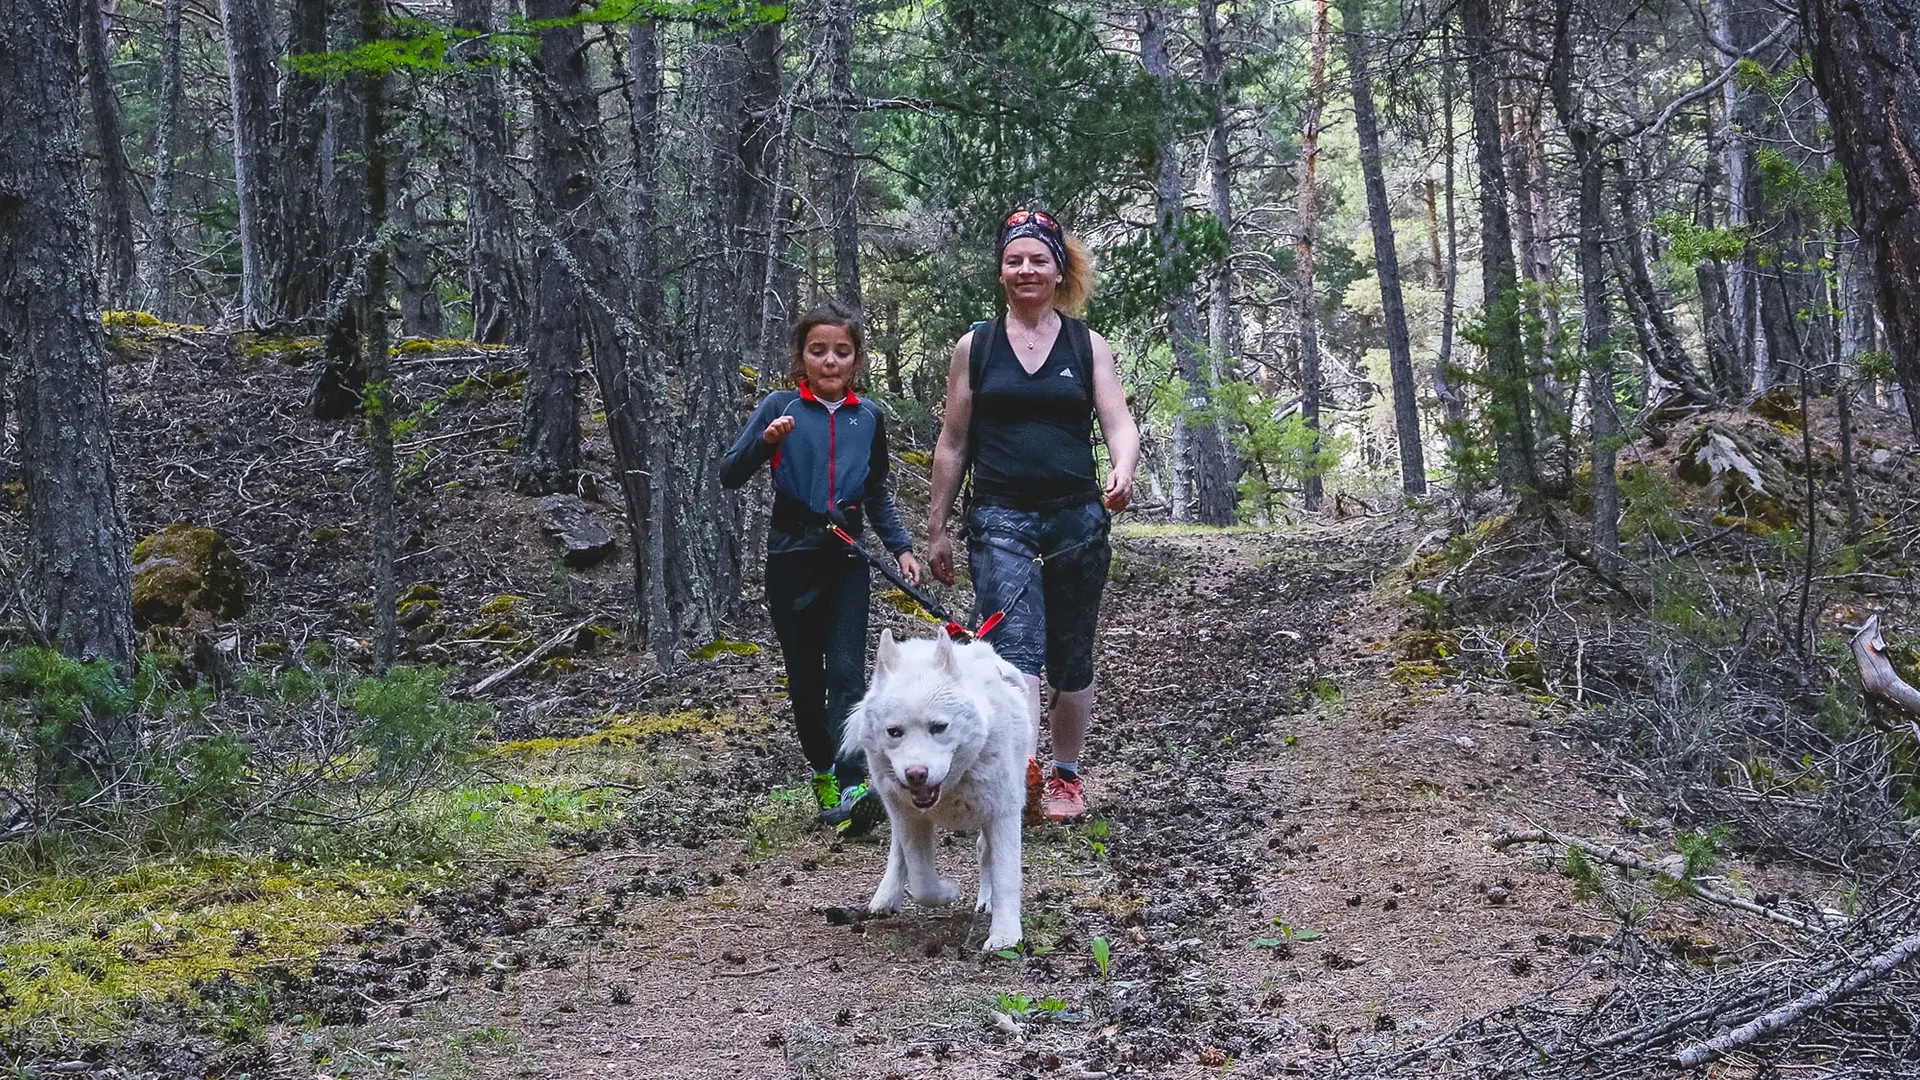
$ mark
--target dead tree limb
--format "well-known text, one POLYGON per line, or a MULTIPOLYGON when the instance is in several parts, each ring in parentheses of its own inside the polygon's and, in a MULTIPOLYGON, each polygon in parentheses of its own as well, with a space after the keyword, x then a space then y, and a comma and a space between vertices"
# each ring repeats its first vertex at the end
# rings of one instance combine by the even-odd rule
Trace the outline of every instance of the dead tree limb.
POLYGON ((1920 955, 1920 933, 1900 941, 1875 957, 1859 969, 1841 978, 1827 982, 1817 989, 1756 1018, 1705 1041, 1683 1049, 1674 1056, 1674 1063, 1683 1068, 1691 1068, 1715 1060, 1768 1034, 1794 1023, 1805 1015, 1853 992, 1920 955))
MULTIPOLYGON (((1858 667, 1863 691, 1887 701, 1916 716, 1920 716, 1920 690, 1905 681, 1893 667, 1886 654, 1886 646, 1879 623, 1879 615, 1871 616, 1851 640, 1851 648, 1858 667)), ((1909 726, 1916 738, 1920 740, 1920 722, 1909 720, 1909 726)))
POLYGON ((1670 861, 1654 862, 1616 847, 1606 846, 1575 836, 1544 830, 1531 830, 1503 834, 1493 839, 1492 846, 1497 850, 1524 843, 1550 843, 1578 849, 1614 866, 1656 874, 1687 890, 1691 895, 1708 902, 1747 912, 1804 931, 1811 929, 1806 921, 1772 908, 1706 887, 1683 876, 1670 861))
POLYGON ((506 668, 481 680, 467 692, 472 695, 482 694, 496 685, 514 676, 542 658, 565 641, 572 640, 595 619, 589 618, 573 625, 557 634, 506 668))

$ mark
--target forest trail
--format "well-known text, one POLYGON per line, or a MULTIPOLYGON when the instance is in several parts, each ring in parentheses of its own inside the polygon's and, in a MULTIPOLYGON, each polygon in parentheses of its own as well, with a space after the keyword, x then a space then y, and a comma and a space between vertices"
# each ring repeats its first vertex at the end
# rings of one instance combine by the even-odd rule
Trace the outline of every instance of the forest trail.
MULTIPOLYGON (((1089 771, 1092 822, 1027 830, 1026 902, 1034 955, 1013 961, 972 951, 986 931, 969 909, 850 921, 880 877, 885 846, 799 828, 792 796, 686 847, 659 830, 626 848, 582 853, 551 883, 494 885, 501 906, 539 913, 521 936, 479 936, 468 950, 507 975, 460 982, 416 1018, 376 1020, 359 1037, 417 1075, 584 1077, 751 1076, 1213 1075, 1333 1070, 1339 1052, 1418 1046, 1461 1021, 1572 981, 1608 928, 1547 863, 1489 849, 1489 835, 1529 823, 1604 836, 1619 827, 1608 797, 1582 780, 1542 708, 1517 694, 1424 689, 1395 679, 1393 594, 1405 530, 1356 521, 1271 534, 1143 532, 1121 536, 1101 636, 1099 705, 1089 771), (1112 949, 1105 979, 1093 955, 1097 937, 1112 949)), ((708 761, 701 774, 722 783, 766 769, 753 753, 708 761)), ((942 864, 970 889, 972 844, 960 840, 942 850, 942 864)), ((1569 993, 1605 985, 1603 964, 1569 993)), ((1665 928, 1684 940, 1699 935, 1693 923, 1665 928)))

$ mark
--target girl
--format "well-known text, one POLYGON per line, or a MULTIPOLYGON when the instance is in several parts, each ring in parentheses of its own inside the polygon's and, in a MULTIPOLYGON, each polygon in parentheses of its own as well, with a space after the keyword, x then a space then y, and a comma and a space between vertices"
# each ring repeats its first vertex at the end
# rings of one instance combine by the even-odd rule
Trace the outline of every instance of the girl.
POLYGON ((857 397, 852 388, 865 367, 864 334, 854 313, 831 301, 804 313, 792 331, 792 370, 798 389, 775 391, 763 399, 721 464, 721 483, 728 488, 740 487, 764 464, 771 464, 774 496, 765 578, 766 597, 787 669, 788 692, 800 741, 814 772, 813 787, 823 820, 854 836, 870 831, 886 815, 880 799, 867 791, 864 758, 835 759, 848 713, 863 694, 869 588, 868 563, 825 528, 836 515, 857 539, 867 518, 909 581, 918 583, 920 568, 887 486, 889 459, 884 416, 878 407, 857 397))

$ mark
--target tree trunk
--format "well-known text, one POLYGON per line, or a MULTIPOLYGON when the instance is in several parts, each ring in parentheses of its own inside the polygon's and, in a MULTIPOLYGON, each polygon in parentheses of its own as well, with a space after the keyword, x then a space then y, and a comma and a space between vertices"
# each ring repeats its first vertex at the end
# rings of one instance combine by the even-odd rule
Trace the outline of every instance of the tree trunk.
MULTIPOLYGON (((339 420, 359 413, 368 376, 362 333, 364 305, 359 301, 365 290, 368 256, 375 234, 369 224, 365 136, 364 78, 342 78, 326 96, 327 126, 331 153, 324 156, 321 169, 327 218, 329 298, 322 319, 323 354, 310 405, 312 414, 320 420, 339 420)), ((329 18, 329 38, 351 48, 363 35, 357 3, 335 4, 329 18)))
MULTIPOLYGON (((1185 246, 1179 234, 1184 190, 1178 150, 1178 94, 1167 44, 1170 15, 1166 9, 1151 4, 1141 11, 1140 22, 1142 65, 1158 86, 1160 110, 1155 157, 1156 227, 1159 279, 1166 299, 1169 337, 1179 374, 1189 387, 1188 408, 1204 412, 1212 405, 1212 380, 1191 283, 1178 277, 1185 246)), ((1205 524, 1223 526, 1237 522, 1237 494, 1232 462, 1217 426, 1211 422, 1189 425, 1186 434, 1197 519, 1205 524)))
MULTIPOLYGON (((585 211, 594 183, 581 132, 597 123, 597 111, 585 73, 584 32, 579 26, 542 30, 536 59, 533 110, 535 204, 542 224, 554 239, 535 245, 533 308, 527 347, 527 381, 523 396, 523 423, 516 451, 514 487, 524 494, 540 494, 573 491, 581 468, 577 370, 582 360, 582 303, 575 275, 561 260, 580 249, 590 226, 585 211)), ((528 15, 529 19, 564 18, 571 6, 542 1, 532 6, 553 14, 528 15)))
POLYGON ((241 258, 241 323, 247 329, 265 329, 275 321, 268 290, 274 259, 269 245, 273 234, 268 215, 277 202, 273 197, 271 146, 276 89, 271 19, 266 0, 218 0, 228 44, 228 67, 233 125, 233 158, 238 210, 238 229, 241 258))
POLYGON ((1393 229, 1392 208, 1388 201, 1368 66, 1363 9, 1359 0, 1343 0, 1344 35, 1361 157, 1389 357, 1395 421, 1403 489, 1409 495, 1423 494, 1426 489, 1425 466, 1408 331, 1401 288, 1400 268, 1393 229))
POLYGON ((109 308, 120 309, 129 306, 137 274, 132 217, 132 186, 119 110, 112 88, 106 17, 99 0, 79 0, 88 90, 100 165, 100 233, 106 266, 105 299, 109 308))
MULTIPOLYGON (((291 71, 285 73, 274 130, 274 158, 278 171, 274 186, 273 218, 267 226, 276 262, 270 270, 274 290, 269 302, 274 312, 297 332, 310 333, 322 330, 330 283, 323 186, 312 182, 315 163, 320 159, 327 126, 323 79, 291 71)), ((287 52, 296 55, 323 52, 328 48, 329 0, 294 0, 289 18, 287 52)))
POLYGON ((1317 511, 1323 502, 1324 488, 1317 462, 1322 449, 1321 403, 1323 384, 1318 344, 1316 294, 1314 286, 1317 175, 1320 114, 1323 105, 1328 29, 1328 0, 1315 0, 1312 22, 1308 85, 1299 122, 1301 143, 1295 244, 1294 293, 1298 360, 1302 394, 1302 419, 1313 434, 1303 480, 1303 503, 1308 511, 1317 511))
POLYGON ((162 320, 177 320, 175 276, 179 273, 178 249, 174 237, 174 192, 178 152, 178 128, 182 97, 181 14, 183 0, 164 0, 160 53, 161 77, 157 110, 151 220, 151 243, 147 269, 147 303, 162 320))
POLYGON ((659 176, 659 123, 663 89, 658 22, 638 19, 628 30, 628 62, 632 82, 630 117, 633 152, 629 213, 630 235, 625 251, 633 308, 639 316, 628 335, 616 337, 610 313, 595 309, 593 360, 609 423, 634 554, 633 581, 637 612, 662 671, 675 666, 680 639, 666 581, 671 553, 676 574, 685 562, 668 549, 672 489, 665 465, 671 458, 664 338, 663 291, 655 239, 659 176))
POLYGON ((831 106, 827 149, 830 162, 828 191, 835 257, 835 287, 839 300, 857 311, 863 307, 859 260, 858 113, 853 95, 852 60, 856 0, 828 0, 826 38, 831 106))
MULTIPOLYGON (((467 171, 468 283, 471 298, 472 340, 489 345, 522 341, 526 333, 528 306, 520 246, 507 200, 495 189, 510 181, 505 163, 511 144, 496 55, 483 35, 457 43, 454 54, 466 68, 466 131, 462 139, 467 171)), ((493 31, 492 0, 454 0, 455 26, 479 36, 493 31)))
POLYGON ((1872 250, 1877 273, 1879 309, 1913 429, 1920 436, 1920 164, 1920 56, 1913 43, 1920 38, 1920 11, 1904 0, 1803 0, 1801 8, 1811 41, 1815 81, 1826 104, 1836 154, 1845 172, 1856 231, 1872 250))
MULTIPOLYGON (((398 636, 396 556, 398 526, 395 507, 396 470, 392 430, 393 413, 397 404, 390 373, 387 306, 387 245, 380 239, 388 210, 388 167, 385 146, 385 74, 372 71, 361 76, 369 233, 375 239, 367 261, 363 345, 368 382, 374 399, 366 410, 371 443, 372 493, 369 515, 374 624, 373 669, 382 674, 395 662, 398 636)), ((361 43, 370 44, 382 38, 384 0, 360 0, 361 43)))
POLYGON ((408 173, 394 204, 393 258, 402 334, 406 336, 439 339, 445 336, 444 315, 432 253, 421 221, 420 204, 432 196, 426 185, 408 173))
MULTIPOLYGON (((18 417, 28 522, 28 582, 54 644, 70 657, 110 661, 129 675, 135 658, 127 532, 117 499, 108 396, 108 360, 89 251, 84 167, 78 129, 82 75, 70 0, 0 0, 0 147, 0 296, 0 352, 18 366, 18 417)), ((124 763, 138 750, 138 732, 128 717, 94 716, 67 746, 93 765, 124 763)))
MULTIPOLYGON (((1227 88, 1225 45, 1218 12, 1218 0, 1201 0, 1199 10, 1202 26, 1202 83, 1205 90, 1208 122, 1206 151, 1210 208, 1220 233, 1221 252, 1211 275, 1208 310, 1209 373, 1215 387, 1227 379, 1240 378, 1238 325, 1233 310, 1234 275, 1233 260, 1234 252, 1232 194, 1233 169, 1230 138, 1232 124, 1227 88)), ((1223 447, 1230 453, 1234 450, 1230 417, 1221 414, 1215 424, 1223 447)), ((1232 467, 1235 478, 1244 472, 1247 463, 1234 453, 1232 467)))
POLYGON ((1710 405, 1715 400, 1712 390, 1702 381, 1652 280, 1642 223, 1638 211, 1637 184, 1630 176, 1629 167, 1621 163, 1617 192, 1622 240, 1613 248, 1630 312, 1634 319, 1648 364, 1692 401, 1710 405))
MULTIPOLYGON (((1743 396, 1754 383, 1757 368, 1754 344, 1756 337, 1752 254, 1746 254, 1727 265, 1727 303, 1730 352, 1727 366, 1734 370, 1727 389, 1729 397, 1743 396)), ((1747 200, 1751 154, 1739 122, 1744 106, 1738 80, 1728 79, 1722 89, 1722 136, 1727 194, 1727 228, 1740 230, 1749 223, 1747 200)), ((1710 14, 1713 31, 1723 41, 1742 48, 1730 8, 1731 0, 1711 0, 1710 14)))
POLYGON ((1590 416, 1591 554, 1603 571, 1612 572, 1620 556, 1618 525, 1620 509, 1616 467, 1616 446, 1620 430, 1613 379, 1611 310, 1606 291, 1604 239, 1608 226, 1604 202, 1604 154, 1607 143, 1583 112, 1572 81, 1576 64, 1569 22, 1574 0, 1558 0, 1553 60, 1549 68, 1556 109, 1573 150, 1576 182, 1576 269, 1579 276, 1582 318, 1580 342, 1582 365, 1587 378, 1590 416))
MULTIPOLYGON (((1721 400, 1736 400, 1744 394, 1745 372, 1737 350, 1727 262, 1718 257, 1706 257, 1695 264, 1695 278, 1701 299, 1702 328, 1713 392, 1721 400)), ((1699 198, 1703 227, 1711 229, 1716 227, 1714 207, 1723 178, 1721 164, 1723 157, 1715 136, 1710 137, 1699 198)))
POLYGON ((1502 153, 1497 84, 1488 74, 1497 70, 1497 46, 1487 0, 1461 0, 1459 7, 1462 31, 1478 77, 1469 80, 1475 131, 1482 233, 1483 320, 1491 397, 1490 413, 1502 489, 1530 503, 1538 498, 1539 484, 1529 380, 1520 336, 1517 276, 1507 204, 1507 188, 1502 153))
POLYGON ((1433 180, 1426 180, 1427 207, 1435 282, 1442 294, 1440 338, 1432 373, 1435 392, 1446 416, 1445 426, 1450 455, 1457 472, 1465 468, 1467 457, 1465 408, 1451 373, 1458 272, 1457 251, 1457 219, 1455 193, 1454 65, 1449 26, 1441 27, 1442 130, 1446 215, 1446 246, 1443 258, 1433 180))
POLYGON ((1539 462, 1557 461, 1560 477, 1571 469, 1566 450, 1569 423, 1556 370, 1558 363, 1556 336, 1561 314, 1553 297, 1554 275, 1551 245, 1552 224, 1546 206, 1545 136, 1539 102, 1533 99, 1535 77, 1531 71, 1516 71, 1505 83, 1509 99, 1506 117, 1507 176, 1510 187, 1510 219, 1514 224, 1520 280, 1526 283, 1517 298, 1519 312, 1525 312, 1519 327, 1535 417, 1536 457, 1539 462))

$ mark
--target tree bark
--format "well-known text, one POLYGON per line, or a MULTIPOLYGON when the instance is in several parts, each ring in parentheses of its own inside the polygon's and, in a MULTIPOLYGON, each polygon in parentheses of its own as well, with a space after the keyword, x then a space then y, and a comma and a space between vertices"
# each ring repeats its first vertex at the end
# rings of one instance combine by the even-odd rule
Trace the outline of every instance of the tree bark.
POLYGON ((1715 400, 1712 390, 1702 381, 1652 280, 1642 223, 1638 209, 1637 184, 1630 176, 1630 168, 1621 162, 1617 191, 1622 239, 1614 251, 1630 313, 1634 318, 1649 365, 1691 400, 1709 405, 1715 400))
POLYGON ((1451 373, 1458 272, 1457 251, 1457 219, 1455 193, 1454 63, 1449 26, 1442 25, 1440 42, 1441 58, 1442 129, 1445 194, 1446 248, 1443 256, 1433 180, 1429 178, 1426 185, 1428 219, 1436 286, 1442 291, 1440 339, 1432 372, 1435 394, 1444 409, 1449 452, 1457 470, 1464 468, 1467 457, 1465 407, 1451 373))
POLYGON ((832 163, 828 187, 835 260, 835 287, 839 300, 859 312, 863 305, 859 255, 859 202, 858 113, 853 95, 852 60, 856 0, 828 0, 826 36, 831 107, 829 122, 828 154, 832 163))
MULTIPOLYGON (((393 413, 397 403, 390 373, 387 306, 388 246, 380 240, 388 211, 388 165, 385 145, 385 74, 370 71, 361 76, 363 99, 363 144, 366 150, 367 215, 373 246, 367 260, 363 345, 368 381, 375 399, 367 410, 371 446, 372 496, 369 514, 374 623, 373 669, 382 674, 395 662, 398 637, 396 555, 398 526, 395 507, 396 474, 392 430, 393 413)), ((361 43, 370 44, 382 39, 384 0, 360 0, 361 43)))
MULTIPOLYGON (((1188 408, 1206 412, 1212 404, 1212 382, 1191 282, 1182 278, 1185 249, 1180 234, 1184 189, 1178 149, 1179 100, 1167 42, 1171 14, 1164 8, 1150 4, 1141 10, 1140 25, 1142 65, 1158 87, 1161 113, 1157 125, 1155 167, 1157 267, 1166 302, 1169 338, 1178 371, 1189 387, 1188 408)), ((1186 432, 1196 517, 1203 524, 1222 526, 1237 522, 1237 494, 1232 461, 1215 423, 1188 424, 1186 432)))
MULTIPOLYGON (((462 139, 467 175, 468 276, 474 341, 490 345, 521 341, 526 333, 528 303, 522 265, 522 254, 510 207, 495 189, 495 179, 504 184, 510 174, 504 163, 511 146, 506 106, 499 78, 500 60, 484 36, 457 43, 454 56, 466 67, 467 129, 462 139)), ((494 27, 492 0, 454 0, 455 26, 479 36, 491 33, 494 27)))
POLYGON ((1558 0, 1553 60, 1549 68, 1555 105, 1573 152, 1577 187, 1576 267, 1580 282, 1582 318, 1580 342, 1582 365, 1587 378, 1590 416, 1591 555, 1603 574, 1615 574, 1620 554, 1618 526, 1620 510, 1616 463, 1620 424, 1616 408, 1612 358, 1613 337, 1603 241, 1608 225, 1604 202, 1605 151, 1610 140, 1599 133, 1585 113, 1572 80, 1576 63, 1570 22, 1574 0, 1558 0))
POLYGON ((1411 355, 1391 209, 1387 196, 1379 137, 1368 67, 1363 8, 1359 0, 1343 0, 1344 35, 1359 144, 1385 326, 1403 490, 1413 496, 1426 491, 1425 465, 1411 355))
POLYGON ((99 0, 77 0, 86 60, 86 79, 98 150, 101 205, 99 209, 101 241, 105 254, 106 275, 104 296, 109 308, 120 309, 130 305, 132 289, 138 279, 132 213, 132 185, 119 109, 112 87, 106 17, 99 0))
MULTIPOLYGON (((522 493, 539 494, 573 491, 581 468, 577 370, 582 360, 582 303, 574 275, 561 260, 581 247, 589 226, 585 211, 594 182, 582 136, 597 123, 597 111, 585 71, 584 32, 578 25, 542 30, 535 60, 536 83, 533 89, 534 177, 535 201, 542 224, 553 239, 535 244, 533 309, 527 344, 527 381, 523 394, 523 423, 516 451, 514 487, 522 493)), ((562 18, 571 10, 569 4, 542 1, 529 7, 529 19, 562 18)))
MULTIPOLYGON (((1753 257, 1749 252, 1727 266, 1727 302, 1731 351, 1728 365, 1735 373, 1728 386, 1735 387, 1730 396, 1742 396, 1754 385, 1760 359, 1755 356, 1756 322, 1753 257)), ((1723 155, 1727 193, 1727 228, 1739 230, 1750 224, 1747 201, 1752 152, 1739 126, 1745 107, 1738 80, 1728 79, 1722 89, 1723 155)), ((1731 8, 1732 0, 1711 0, 1710 15, 1713 32, 1723 41, 1743 48, 1731 8)))
POLYGON ((175 278, 180 271, 178 249, 174 235, 175 187, 179 149, 178 131, 182 94, 181 26, 183 0, 164 0, 160 51, 161 77, 157 109, 152 198, 150 251, 147 267, 147 302, 160 318, 173 321, 177 316, 175 278))
POLYGON ((1826 104, 1836 154, 1845 172, 1856 231, 1874 252, 1880 313, 1914 432, 1920 436, 1920 55, 1913 43, 1920 38, 1920 10, 1901 0, 1802 0, 1802 16, 1810 33, 1815 81, 1826 104))
POLYGON ((269 281, 274 260, 270 247, 272 232, 267 216, 274 205, 272 177, 272 130, 276 92, 271 20, 265 0, 219 0, 220 12, 228 43, 228 67, 233 125, 233 154, 241 261, 241 323, 247 329, 266 329, 276 320, 269 300, 269 281))
POLYGON ((1502 150, 1497 85, 1491 73, 1499 70, 1492 20, 1486 0, 1461 0, 1458 14, 1475 73, 1470 88, 1476 140, 1482 241, 1483 319, 1491 398, 1490 412, 1501 487, 1529 504, 1540 496, 1529 376, 1520 339, 1517 274, 1507 205, 1508 197, 1502 150))
MULTIPOLYGON (((327 221, 330 289, 322 333, 324 349, 310 405, 312 414, 320 420, 337 420, 359 414, 368 377, 362 331, 365 311, 360 299, 365 290, 368 254, 376 235, 368 222, 367 149, 363 144, 365 131, 364 79, 348 78, 340 80, 326 97, 330 152, 321 162, 327 221)), ((363 33, 357 3, 335 4, 329 18, 329 39, 345 43, 358 43, 363 33)))
MULTIPOLYGON (((108 396, 108 360, 89 251, 84 167, 78 129, 82 75, 71 0, 0 0, 0 156, 0 352, 18 366, 18 417, 28 522, 28 587, 42 609, 50 637, 63 653, 84 660, 106 660, 129 674, 135 659, 127 533, 117 498, 108 396)), ((70 749, 86 754, 91 764, 125 762, 138 748, 138 733, 130 717, 95 716, 70 749)))
POLYGON ((402 335, 438 339, 445 336, 444 311, 441 303, 435 266, 422 222, 420 204, 432 196, 426 184, 409 172, 402 182, 393 207, 394 228, 392 266, 395 273, 402 335))
MULTIPOLYGON (((274 126, 273 158, 277 171, 273 187, 272 220, 264 226, 274 253, 270 307, 293 330, 306 334, 321 331, 330 284, 328 249, 329 233, 325 226, 324 189, 313 181, 314 164, 320 159, 327 126, 323 79, 288 70, 284 75, 274 126)), ((324 52, 328 46, 329 0, 294 0, 289 15, 287 53, 296 55, 324 52)))
POLYGON ((1320 113, 1324 103, 1324 80, 1328 42, 1328 0, 1315 0, 1312 21, 1308 84, 1299 122, 1301 144, 1294 251, 1294 290, 1297 348, 1302 394, 1302 419, 1312 434, 1307 468, 1302 478, 1303 502, 1308 511, 1318 511, 1324 499, 1324 487, 1317 461, 1322 449, 1321 401, 1323 388, 1317 331, 1317 311, 1314 275, 1317 236, 1316 209, 1320 113))

